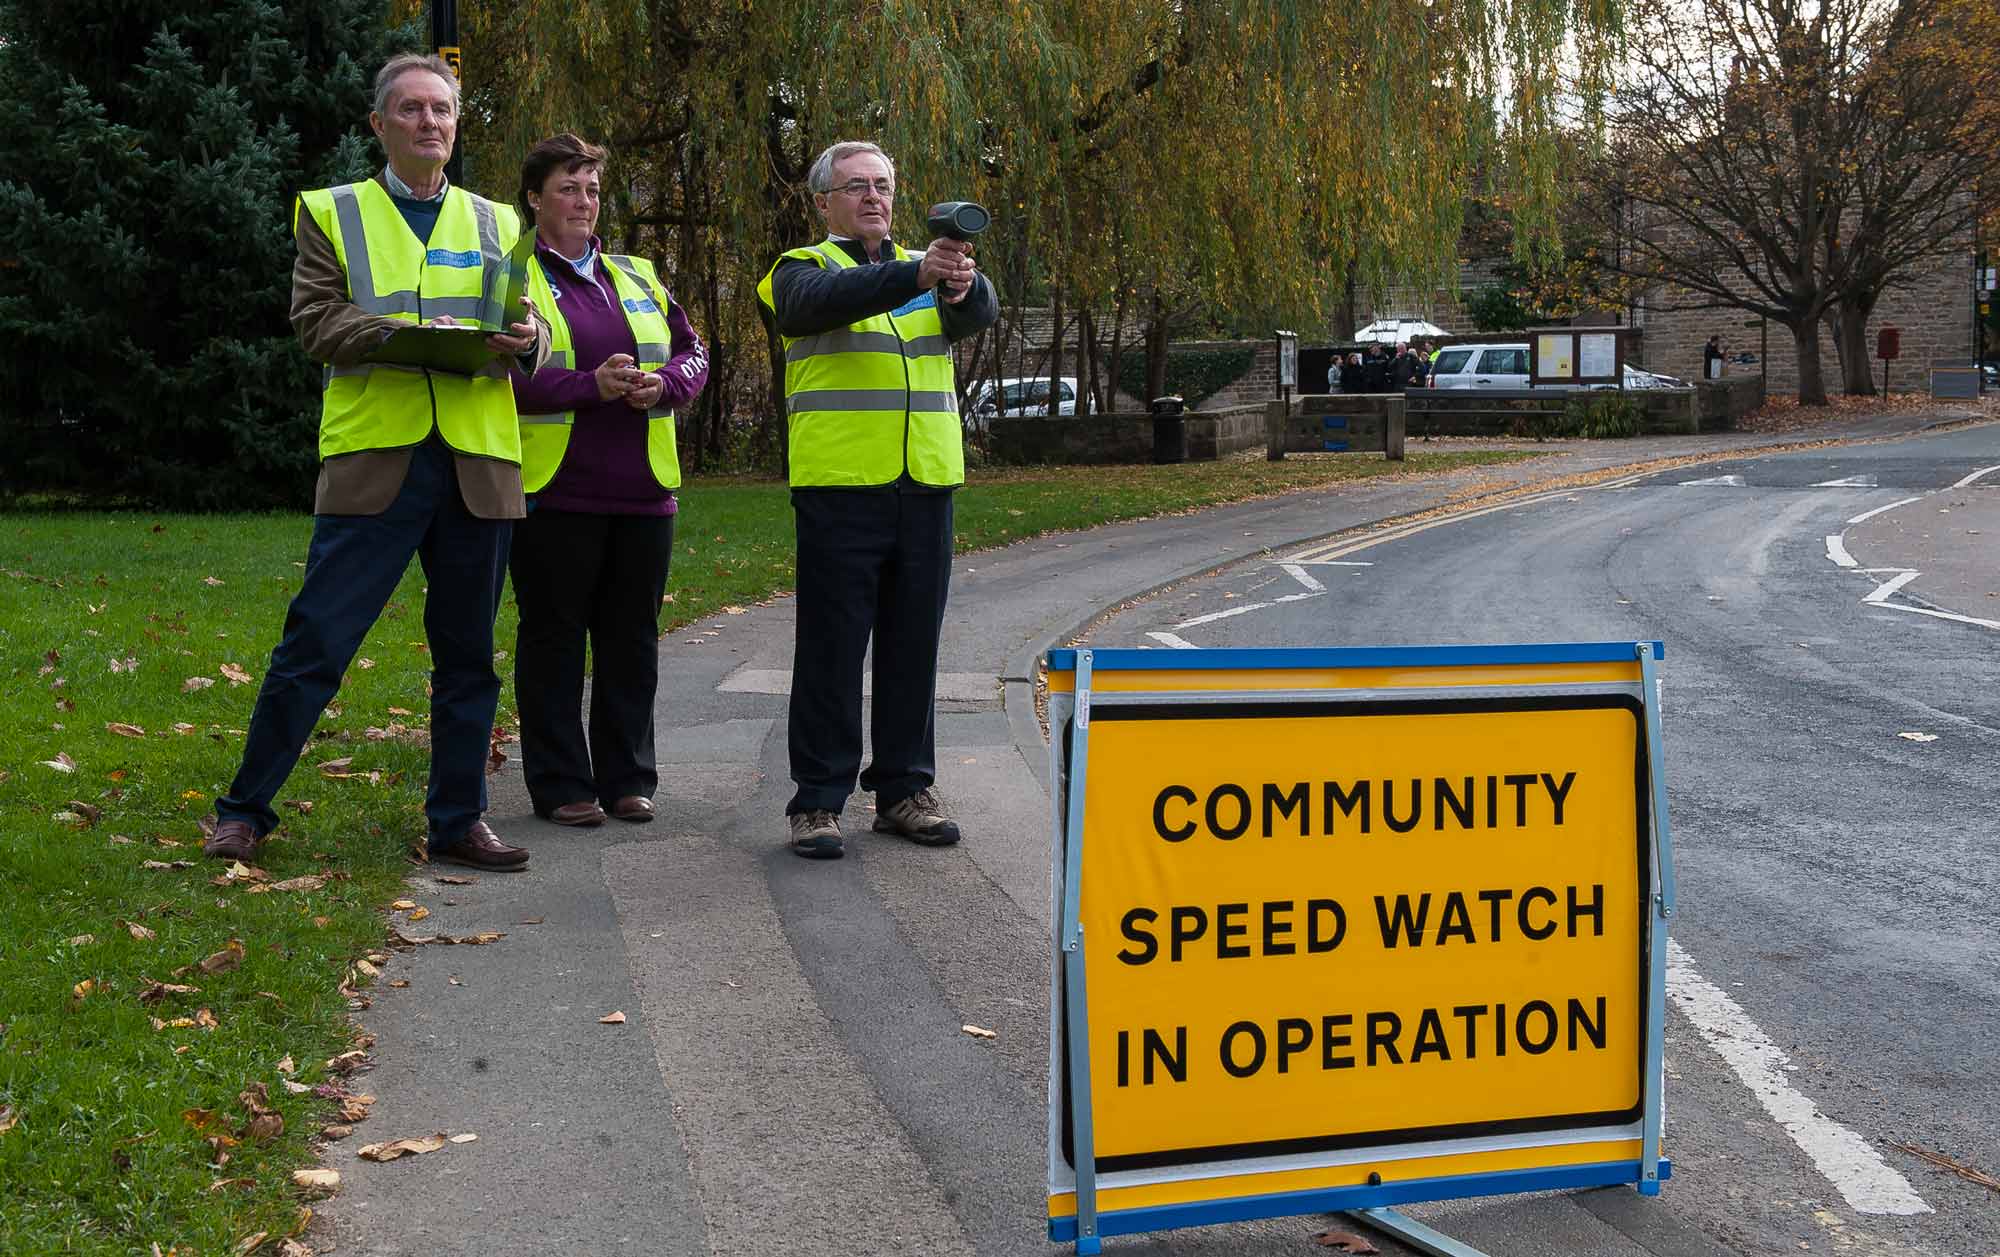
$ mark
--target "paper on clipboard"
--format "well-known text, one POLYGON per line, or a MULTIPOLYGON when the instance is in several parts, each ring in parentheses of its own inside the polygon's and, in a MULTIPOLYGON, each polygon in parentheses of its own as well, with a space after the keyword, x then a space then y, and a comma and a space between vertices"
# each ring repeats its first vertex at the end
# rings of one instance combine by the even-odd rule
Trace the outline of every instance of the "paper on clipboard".
POLYGON ((521 302, 526 292, 528 267, 534 265, 535 232, 527 229, 499 265, 488 270, 477 322, 448 326, 409 325, 398 329, 366 356, 366 362, 412 366, 471 376, 491 361, 507 356, 489 348, 485 342, 489 335, 508 332, 511 324, 527 319, 521 302))

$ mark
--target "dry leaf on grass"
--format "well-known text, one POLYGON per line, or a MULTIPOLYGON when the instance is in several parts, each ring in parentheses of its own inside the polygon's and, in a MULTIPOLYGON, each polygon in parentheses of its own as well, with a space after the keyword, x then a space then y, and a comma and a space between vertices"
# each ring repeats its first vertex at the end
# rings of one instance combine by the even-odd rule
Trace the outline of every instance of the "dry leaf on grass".
POLYGON ((313 1091, 310 1086, 288 1078, 281 1080, 282 1085, 287 1092, 293 1094, 305 1094, 313 1091))
POLYGON ((277 1257, 315 1257, 313 1250, 293 1238, 286 1238, 281 1240, 276 1253, 277 1257))
POLYGON ((215 684, 215 679, 204 676, 191 676, 186 679, 181 688, 184 693, 192 692, 211 687, 215 684))
POLYGON ((323 888, 328 880, 326 875, 304 875, 271 884, 270 889, 275 891, 292 892, 315 891, 323 888))
POLYGON ((240 666, 233 663, 223 663, 218 667, 219 672, 234 686, 248 683, 252 679, 249 673, 240 666))
POLYGON ((445 1146, 448 1138, 441 1131, 425 1137, 401 1139, 365 1145, 357 1150, 357 1156, 373 1161, 384 1162, 396 1160, 406 1155, 425 1154, 438 1150, 445 1146))
POLYGON ((354 1127, 350 1124, 331 1124, 322 1128, 320 1133, 323 1138, 336 1141, 352 1135, 354 1127))
POLYGON ((157 937, 155 931, 145 926, 135 922, 124 922, 127 932, 137 941, 153 941, 157 937))
POLYGON ((296 1065, 292 1057, 288 1054, 279 1061, 276 1065, 277 1070, 286 1075, 290 1075, 296 1072, 296 1065))
POLYGON ((1355 1254, 1374 1254, 1381 1251, 1363 1236, 1345 1231, 1329 1230, 1316 1234, 1313 1238, 1318 1245, 1344 1253, 1355 1254))
POLYGON ((97 984, 94 979, 84 979, 73 985, 70 1006, 72 1010, 79 1008, 89 994, 96 989, 97 984))
POLYGON ((354 970, 362 976, 372 978, 379 976, 379 969, 367 960, 358 960, 354 962, 354 970))
POLYGON ((42 765, 64 773, 74 773, 76 769, 75 761, 66 753, 59 752, 54 759, 39 761, 42 765))
POLYGON ((259 1231, 240 1240, 231 1251, 239 1257, 243 1257, 261 1247, 269 1239, 269 1232, 259 1231))
MULTIPOLYGON (((225 948, 206 957, 195 966, 203 973, 212 975, 233 970, 240 966, 245 954, 245 947, 239 939, 230 939, 225 948)), ((232 865, 232 872, 244 866, 232 865)))
POLYGON ((284 801, 284 805, 300 815, 310 815, 315 805, 312 800, 290 799, 284 801))
POLYGON ((140 990, 137 997, 142 1004, 156 1004, 171 995, 178 995, 198 993, 200 988, 191 985, 153 981, 141 975, 141 980, 148 984, 140 990))
POLYGON ((89 823, 94 824, 103 818, 101 809, 89 803, 78 800, 69 800, 66 806, 69 810, 77 814, 89 823))
POLYGON ((344 779, 352 776, 351 767, 353 760, 352 756, 345 756, 321 762, 319 768, 323 776, 333 779, 344 779))
POLYGON ((313 1168, 293 1171, 292 1180, 295 1185, 305 1188, 319 1190, 334 1190, 340 1186, 341 1180, 338 1171, 324 1168, 313 1168))
POLYGON ((620 1025, 626 1022, 626 1015, 621 1011, 615 1011, 597 1019, 600 1024, 620 1025))
POLYGON ((19 1121, 19 1112, 10 1105, 0 1105, 0 1135, 3 1135, 16 1127, 19 1121))
POLYGON ((240 1177, 236 1178, 219 1179, 211 1183, 206 1190, 212 1194, 231 1188, 247 1188, 255 1185, 256 1180, 251 1177, 240 1177))
POLYGON ((67 940, 68 946, 77 947, 93 944, 96 940, 94 935, 87 933, 73 936, 67 940))
POLYGON ((996 1039, 998 1032, 969 1023, 961 1025, 961 1030, 966 1034, 973 1037, 984 1039, 996 1039))
POLYGON ((122 736, 132 738, 142 738, 146 736, 145 730, 139 726, 122 722, 108 722, 105 727, 107 731, 122 736))
POLYGON ((141 867, 150 870, 171 870, 193 868, 195 863, 187 860, 159 861, 148 859, 141 862, 141 867))
POLYGON ((370 1065, 366 1051, 353 1050, 328 1059, 325 1064, 329 1072, 342 1075, 352 1074, 370 1065))
POLYGON ((205 1030, 213 1030, 220 1024, 210 1008, 203 1007, 198 1009, 192 1020, 196 1026, 205 1030))

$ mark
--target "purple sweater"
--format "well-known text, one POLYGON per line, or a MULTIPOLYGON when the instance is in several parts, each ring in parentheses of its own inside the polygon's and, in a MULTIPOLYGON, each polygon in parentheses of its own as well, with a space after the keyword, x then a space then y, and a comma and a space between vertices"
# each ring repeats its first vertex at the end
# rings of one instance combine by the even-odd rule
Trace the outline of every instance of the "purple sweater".
MULTIPOLYGON (((604 402, 599 398, 593 371, 614 353, 635 354, 636 343, 601 252, 594 263, 595 284, 581 280, 572 266, 540 240, 536 254, 556 295, 557 310, 568 326, 576 370, 548 364, 530 378, 515 370, 513 380, 517 407, 524 413, 576 412, 563 462, 552 481, 532 497, 534 507, 598 515, 667 515, 676 512, 675 494, 656 483, 647 458, 647 415, 619 400, 604 402)), ((665 383, 658 405, 680 409, 697 395, 708 377, 708 354, 681 307, 669 297, 667 316, 671 338, 670 361, 656 373, 665 383)))

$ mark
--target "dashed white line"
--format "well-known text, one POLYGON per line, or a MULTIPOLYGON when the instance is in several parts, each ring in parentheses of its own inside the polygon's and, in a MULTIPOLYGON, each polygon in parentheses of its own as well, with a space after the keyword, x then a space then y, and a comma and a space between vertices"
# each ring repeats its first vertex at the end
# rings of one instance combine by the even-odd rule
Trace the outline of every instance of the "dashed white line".
POLYGON ((1253 602, 1184 620, 1173 627, 1179 629, 1186 629, 1281 604, 1295 602, 1323 596, 1325 590, 1283 596, 1267 601, 1253 602))
POLYGON ((1309 591, 1324 592, 1325 588, 1324 584, 1308 573, 1301 565, 1294 563, 1284 563, 1282 568, 1309 591))
POLYGON ((1758 1100, 1766 1112, 1779 1123, 1857 1213, 1909 1215, 1933 1212, 1907 1181, 1860 1135, 1821 1112, 1811 1100, 1791 1086, 1786 1076, 1787 1057, 1726 993, 1695 971, 1690 957, 1679 944, 1669 939, 1668 989, 1676 1004, 1758 1100))
POLYGON ((1880 584, 1862 600, 1866 604, 1880 605, 1905 585, 1918 577, 1922 573, 1914 570, 1904 570, 1898 575, 1880 584))
POLYGON ((1816 482, 1812 487, 1877 487, 1877 477, 1873 474, 1860 474, 1852 476, 1821 482, 1816 482))
POLYGON ((2000 621, 1987 620, 1938 609, 1895 603, 1883 602, 1875 604, 1883 609, 1913 613, 1970 625, 2000 630, 2000 621))
POLYGON ((1165 646, 1176 649, 1197 649, 1193 644, 1173 633, 1164 631, 1148 631, 1147 636, 1154 639, 1165 646))
POLYGON ((1989 474, 2000 470, 2000 465, 1996 465, 1974 471, 1953 484, 1952 488, 1956 489, 1969 487, 1989 474))
POLYGON ((1883 513, 1922 500, 1921 496, 1913 496, 1870 510, 1851 518, 1846 521, 1849 525, 1858 524, 1883 513))
POLYGON ((1747 487, 1744 477, 1736 473, 1708 478, 1688 480, 1680 482, 1682 486, 1710 486, 1747 487))
POLYGON ((1856 562, 1846 550, 1841 535, 1834 534, 1825 536, 1826 553, 1829 559, 1842 568, 1853 568, 1857 566, 1856 562))

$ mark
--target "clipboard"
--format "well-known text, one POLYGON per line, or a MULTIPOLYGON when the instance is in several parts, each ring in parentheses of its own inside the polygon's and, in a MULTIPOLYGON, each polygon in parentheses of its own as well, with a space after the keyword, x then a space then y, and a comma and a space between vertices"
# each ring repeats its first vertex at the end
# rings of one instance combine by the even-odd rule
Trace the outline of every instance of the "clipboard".
POLYGON ((438 327, 415 325, 398 328, 383 343, 367 354, 363 361, 431 369, 461 375, 474 375, 488 363, 506 356, 487 347, 485 338, 497 332, 506 332, 510 323, 521 321, 521 302, 527 288, 528 267, 535 265, 536 233, 531 229, 522 232, 512 250, 493 271, 481 299, 479 323, 438 327))

